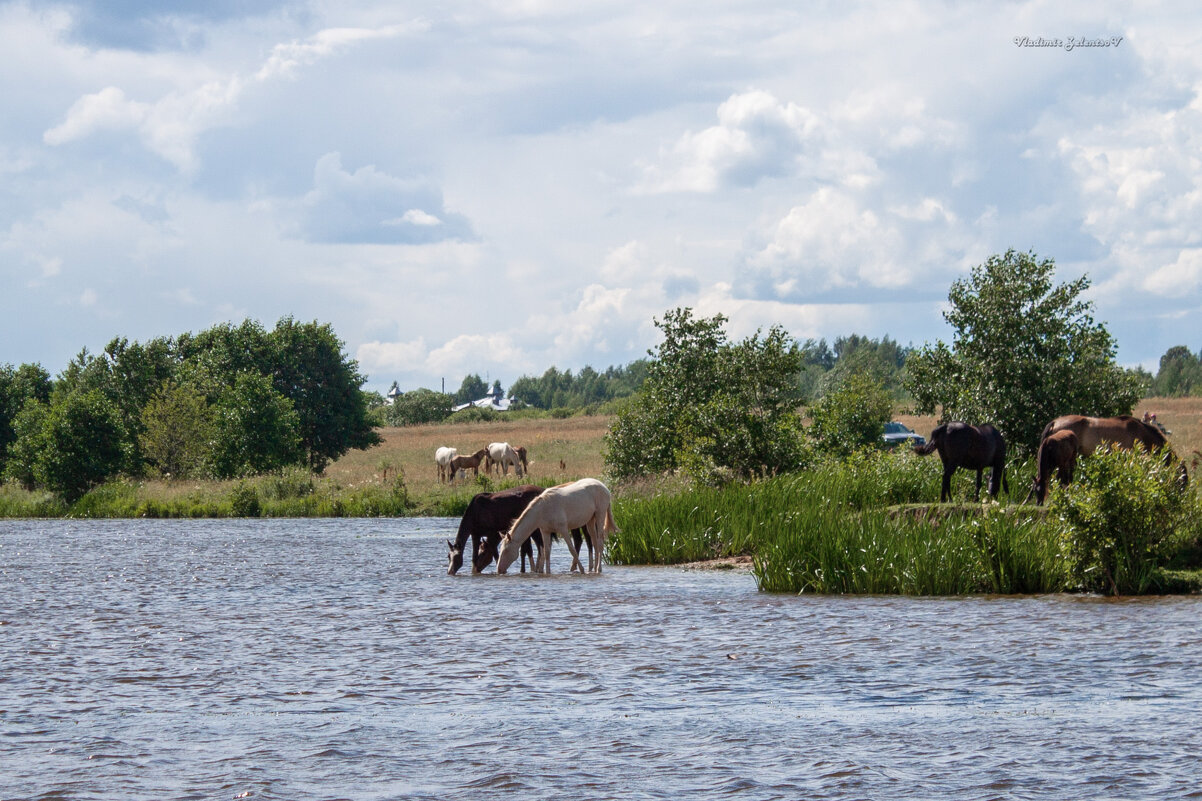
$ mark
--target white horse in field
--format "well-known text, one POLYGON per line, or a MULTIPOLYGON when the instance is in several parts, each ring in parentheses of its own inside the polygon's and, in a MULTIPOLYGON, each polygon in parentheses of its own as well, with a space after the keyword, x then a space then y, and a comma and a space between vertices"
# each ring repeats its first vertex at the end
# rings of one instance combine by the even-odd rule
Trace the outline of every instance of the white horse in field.
POLYGON ((606 486, 596 479, 587 478, 549 488, 531 502, 513 524, 502 540, 497 562, 497 572, 502 575, 520 554, 521 546, 536 530, 541 531, 544 546, 539 554, 535 572, 550 572, 550 546, 552 533, 559 535, 572 553, 572 571, 579 567, 584 572, 571 536, 573 529, 584 527, 591 543, 589 571, 600 573, 604 543, 609 534, 618 531, 612 513, 612 497, 606 486))
POLYGON ((499 465, 505 475, 507 475, 510 464, 514 467, 517 477, 524 475, 521 459, 517 451, 507 442, 493 442, 488 445, 488 467, 490 474, 494 465, 499 465))
POLYGON ((435 453, 435 460, 437 467, 439 481, 443 482, 451 479, 450 466, 451 460, 457 456, 457 449, 448 447, 439 447, 435 453))

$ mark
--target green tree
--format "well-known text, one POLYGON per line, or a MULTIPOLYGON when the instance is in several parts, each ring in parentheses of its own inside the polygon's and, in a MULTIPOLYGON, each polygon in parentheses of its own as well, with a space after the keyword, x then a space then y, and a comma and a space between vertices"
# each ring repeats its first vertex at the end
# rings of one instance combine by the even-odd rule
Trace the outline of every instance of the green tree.
POLYGON ((8 457, 8 450, 17 437, 14 425, 17 416, 28 401, 33 400, 43 404, 49 401, 52 384, 48 373, 39 364, 24 364, 17 368, 7 365, 0 367, 0 474, 8 457))
POLYGON ((1138 375, 1115 364, 1115 342, 1102 324, 1093 321, 1092 304, 1079 298, 1090 285, 1087 276, 1055 286, 1053 261, 1011 250, 974 268, 968 278, 954 282, 949 292, 950 307, 943 315, 955 332, 951 349, 941 341, 909 356, 906 385, 920 414, 941 413, 941 419, 995 424, 1018 453, 1034 451, 1044 425, 1059 414, 1074 413, 1107 416, 1130 412, 1143 390, 1138 375))
POLYGON ((1194 355, 1184 345, 1171 347, 1161 358, 1158 371, 1152 383, 1151 391, 1154 395, 1163 397, 1184 396, 1202 393, 1202 357, 1194 355))
POLYGON ((16 449, 19 461, 15 468, 23 474, 18 476, 62 496, 68 502, 74 502, 94 486, 119 473, 127 462, 130 443, 118 409, 106 395, 97 389, 71 392, 56 391, 47 407, 31 400, 20 416, 20 437, 16 449))
POLYGON ((891 418, 893 405, 892 398, 878 377, 869 372, 856 372, 847 375, 818 401, 809 408, 811 424, 807 434, 820 452, 839 455, 846 455, 858 449, 881 447, 885 424, 891 418))
POLYGON ((139 442, 144 459, 162 475, 178 478, 194 476, 203 471, 213 439, 213 415, 204 394, 195 387, 166 382, 144 407, 141 414, 139 442))
POLYGON ((387 411, 387 418, 391 425, 405 426, 439 422, 450 416, 453 404, 451 395, 422 388, 402 394, 387 411))
POLYGON ((366 379, 359 373, 357 362, 343 354, 343 344, 328 324, 295 322, 290 316, 281 319, 269 338, 272 348, 271 377, 276 390, 291 401, 299 422, 300 443, 310 469, 320 474, 330 460, 338 458, 352 448, 365 449, 382 441, 371 425, 368 414, 367 399, 361 388, 366 379))
POLYGON ((800 424, 796 414, 802 356, 796 344, 778 326, 732 345, 724 332, 725 317, 695 318, 689 308, 677 308, 656 322, 664 337, 650 363, 643 386, 620 411, 606 437, 607 470, 618 479, 683 469, 698 478, 711 478, 727 472, 745 476, 761 472, 779 472, 797 468, 801 458, 800 424))
POLYGON ((277 392, 266 377, 253 373, 242 373, 234 380, 234 385, 221 394, 213 408, 213 445, 209 453, 210 469, 217 478, 234 478, 276 470, 288 465, 300 463, 304 456, 300 434, 300 420, 290 400, 277 392))
POLYGON ((478 400, 488 394, 488 385, 477 373, 465 376, 458 391, 454 395, 454 400, 455 404, 460 404, 472 402, 478 400))

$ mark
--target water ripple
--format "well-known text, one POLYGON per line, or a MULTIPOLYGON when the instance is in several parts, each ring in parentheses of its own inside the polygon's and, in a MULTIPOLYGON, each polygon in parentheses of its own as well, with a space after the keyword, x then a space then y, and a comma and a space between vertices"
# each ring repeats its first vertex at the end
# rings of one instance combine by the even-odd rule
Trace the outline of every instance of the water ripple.
POLYGON ((458 523, 452 520, 10 522, 0 523, 0 795, 4 799, 474 799, 488 797, 561 799, 798 798, 1050 799, 1202 797, 1202 729, 1195 720, 1202 703, 1202 598, 1108 599, 1067 596, 947 599, 782 597, 759 594, 747 574, 610 566, 602 577, 568 576, 560 564, 552 577, 445 576, 445 541, 458 523))

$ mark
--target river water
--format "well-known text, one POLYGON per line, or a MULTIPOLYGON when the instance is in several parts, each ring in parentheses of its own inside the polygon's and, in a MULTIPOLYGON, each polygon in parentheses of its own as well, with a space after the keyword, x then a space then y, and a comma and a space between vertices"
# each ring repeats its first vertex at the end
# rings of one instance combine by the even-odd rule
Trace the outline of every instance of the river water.
POLYGON ((558 546, 553 576, 446 576, 445 553, 457 520, 0 521, 0 799, 703 799, 1157 799, 1202 797, 1202 598, 1114 600, 1087 597, 933 598, 775 596, 758 592, 749 573, 607 566, 601 576, 566 575, 567 552, 558 546))

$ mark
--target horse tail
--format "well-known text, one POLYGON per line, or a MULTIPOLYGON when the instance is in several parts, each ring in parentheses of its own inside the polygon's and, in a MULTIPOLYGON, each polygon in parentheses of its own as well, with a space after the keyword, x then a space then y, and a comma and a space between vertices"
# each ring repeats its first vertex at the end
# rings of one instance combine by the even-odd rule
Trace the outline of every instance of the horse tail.
POLYGON ((602 529, 607 537, 610 533, 617 533, 621 530, 617 527, 612 511, 612 504, 606 507, 602 529))

